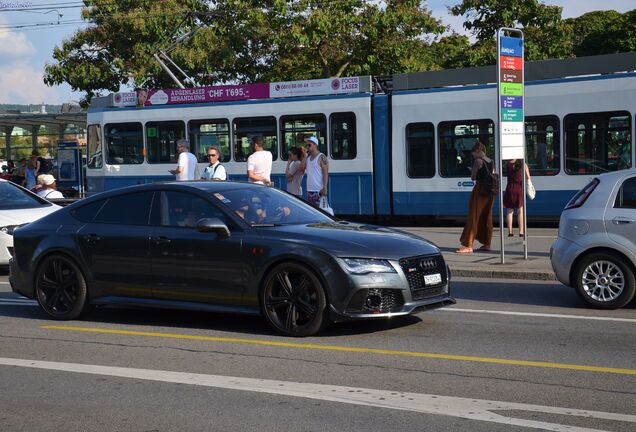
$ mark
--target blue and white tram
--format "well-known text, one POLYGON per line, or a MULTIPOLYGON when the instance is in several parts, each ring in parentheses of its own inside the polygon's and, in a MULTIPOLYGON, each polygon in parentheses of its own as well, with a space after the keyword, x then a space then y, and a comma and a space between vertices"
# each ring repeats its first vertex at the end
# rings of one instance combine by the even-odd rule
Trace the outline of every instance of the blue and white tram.
MULTIPOLYGON (((634 166, 634 114, 636 110, 636 73, 617 74, 526 82, 525 97, 527 159, 537 193, 536 199, 528 202, 528 214, 532 216, 557 216, 574 193, 586 184, 593 175, 634 166)), ((477 139, 487 145, 489 155, 498 157, 494 145, 497 135, 496 85, 469 86, 420 90, 397 91, 392 94, 391 109, 392 151, 392 214, 446 216, 461 215, 465 213, 469 193, 474 184, 470 180, 471 148, 477 139)))
POLYGON ((301 136, 316 135, 320 141, 320 150, 330 157, 330 195, 332 207, 342 214, 373 214, 373 171, 371 106, 373 97, 369 92, 339 95, 180 105, 167 105, 123 108, 103 107, 89 110, 87 121, 88 126, 87 191, 91 194, 129 185, 175 179, 168 171, 174 168, 176 157, 176 141, 187 137, 203 171, 207 146, 217 146, 222 154, 222 161, 231 180, 247 180, 246 160, 250 150, 249 140, 254 134, 263 136, 265 148, 273 153, 272 180, 277 187, 283 188, 287 185, 284 174, 289 147, 303 144, 301 136))
MULTIPOLYGON (((474 183, 470 180, 471 148, 477 139, 487 145, 489 155, 496 157, 497 121, 496 88, 493 83, 432 88, 399 88, 387 93, 364 92, 347 94, 226 102, 120 108, 107 107, 91 108, 88 114, 88 144, 87 191, 93 193, 133 184, 174 179, 169 173, 176 161, 176 140, 188 138, 203 170, 207 146, 214 145, 220 149, 227 172, 232 180, 246 180, 246 161, 251 135, 263 135, 266 149, 274 154, 272 179, 277 187, 286 187, 284 173, 289 147, 302 144, 301 134, 318 136, 320 148, 330 159, 330 201, 336 213, 341 215, 453 217, 465 215, 468 197, 474 183)), ((569 198, 594 176, 603 172, 633 167, 635 158, 636 73, 623 72, 540 80, 526 82, 525 97, 527 160, 537 192, 536 199, 528 202, 528 216, 558 216, 569 198)))

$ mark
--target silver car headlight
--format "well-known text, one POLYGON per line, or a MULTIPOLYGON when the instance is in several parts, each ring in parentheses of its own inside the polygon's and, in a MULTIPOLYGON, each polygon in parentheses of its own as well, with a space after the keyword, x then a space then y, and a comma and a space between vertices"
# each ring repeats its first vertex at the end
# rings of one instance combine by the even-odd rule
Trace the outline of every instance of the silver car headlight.
POLYGON ((0 231, 4 233, 9 235, 13 235, 14 231, 18 228, 27 224, 21 224, 17 225, 9 225, 0 227, 0 231))
POLYGON ((346 270, 352 274, 359 274, 357 275, 372 273, 396 273, 396 272, 392 265, 386 260, 359 258, 343 258, 342 261, 346 270))

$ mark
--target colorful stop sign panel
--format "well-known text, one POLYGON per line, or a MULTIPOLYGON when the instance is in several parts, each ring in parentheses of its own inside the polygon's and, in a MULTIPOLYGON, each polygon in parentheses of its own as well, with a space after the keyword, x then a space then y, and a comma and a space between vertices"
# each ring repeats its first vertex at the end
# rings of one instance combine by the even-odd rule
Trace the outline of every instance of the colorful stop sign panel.
POLYGON ((523 70, 523 59, 519 57, 501 56, 500 59, 500 68, 502 69, 515 71, 519 71, 523 70))
POLYGON ((525 158, 524 143, 524 104, 523 97, 524 93, 523 72, 524 65, 523 56, 523 37, 520 31, 501 29, 498 33, 498 51, 499 73, 498 80, 500 117, 499 121, 500 133, 500 146, 502 159, 525 158), (521 37, 505 36, 503 32, 516 33, 521 37))
POLYGON ((523 74, 522 70, 512 70, 500 69, 500 82, 519 83, 523 83, 523 74))
POLYGON ((499 45, 500 49, 499 56, 509 56, 523 58, 523 39, 504 36, 500 36, 500 40, 499 45))

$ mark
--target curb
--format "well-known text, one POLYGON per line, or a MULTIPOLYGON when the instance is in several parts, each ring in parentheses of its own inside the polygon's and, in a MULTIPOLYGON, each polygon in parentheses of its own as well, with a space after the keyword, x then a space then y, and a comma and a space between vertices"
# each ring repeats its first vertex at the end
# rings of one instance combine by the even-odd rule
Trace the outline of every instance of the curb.
POLYGON ((451 275, 455 277, 482 278, 501 279, 531 280, 552 281, 557 281, 556 277, 553 272, 539 271, 522 271, 500 270, 490 270, 462 268, 455 268, 450 265, 451 275))

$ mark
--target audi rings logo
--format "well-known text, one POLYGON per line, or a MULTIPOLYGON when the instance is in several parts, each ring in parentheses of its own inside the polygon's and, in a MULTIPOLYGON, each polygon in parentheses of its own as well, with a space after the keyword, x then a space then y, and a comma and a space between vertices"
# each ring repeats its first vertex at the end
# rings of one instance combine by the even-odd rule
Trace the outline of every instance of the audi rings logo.
POLYGON ((430 271, 435 270, 437 266, 435 260, 431 259, 422 259, 419 264, 421 271, 430 271))
POLYGON ((333 79, 331 83, 331 87, 333 90, 337 90, 339 89, 341 84, 339 79, 333 79))

